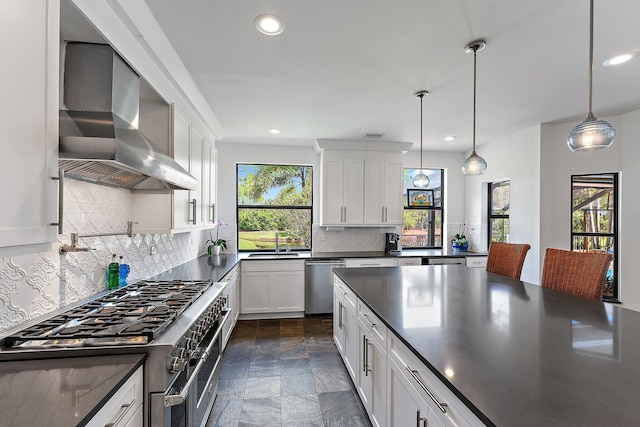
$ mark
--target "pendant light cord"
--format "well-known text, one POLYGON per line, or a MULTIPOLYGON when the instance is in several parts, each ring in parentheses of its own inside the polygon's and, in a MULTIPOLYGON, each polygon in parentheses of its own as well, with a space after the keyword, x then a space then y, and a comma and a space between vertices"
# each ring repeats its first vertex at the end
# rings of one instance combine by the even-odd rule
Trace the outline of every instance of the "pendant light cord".
POLYGON ((588 75, 589 77, 588 100, 588 115, 591 116, 592 114, 592 86, 593 64, 593 43, 594 9, 594 0, 590 0, 590 26, 589 30, 590 34, 589 49, 589 71, 588 75))
POLYGON ((476 143, 476 79, 477 81, 476 73, 477 49, 474 49, 474 74, 473 81, 474 79, 473 88, 473 124, 472 155, 476 153, 475 149, 476 143))
POLYGON ((420 97, 420 173, 422 173, 423 165, 423 102, 424 94, 421 94, 420 97))

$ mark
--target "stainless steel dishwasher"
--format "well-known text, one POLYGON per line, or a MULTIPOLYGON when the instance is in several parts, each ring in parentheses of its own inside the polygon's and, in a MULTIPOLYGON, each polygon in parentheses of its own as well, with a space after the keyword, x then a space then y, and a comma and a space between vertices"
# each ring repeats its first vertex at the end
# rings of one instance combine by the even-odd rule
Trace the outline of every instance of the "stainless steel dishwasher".
POLYGON ((309 260, 305 261, 305 315, 318 314, 333 313, 333 286, 332 269, 335 268, 345 267, 345 263, 344 259, 333 259, 329 260, 309 260))

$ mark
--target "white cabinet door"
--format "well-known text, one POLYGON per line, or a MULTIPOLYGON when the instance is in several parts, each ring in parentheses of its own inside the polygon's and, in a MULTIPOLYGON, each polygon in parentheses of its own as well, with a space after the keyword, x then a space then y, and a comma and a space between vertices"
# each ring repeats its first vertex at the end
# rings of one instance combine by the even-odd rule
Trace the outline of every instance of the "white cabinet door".
MULTIPOLYGON (((191 125, 189 121, 176 111, 174 105, 173 116, 173 146, 174 158, 185 170, 189 171, 190 165, 191 125)), ((190 206, 190 191, 186 190, 174 190, 172 198, 172 206, 164 206, 173 210, 173 217, 172 224, 168 224, 168 227, 176 229, 183 229, 190 228, 192 224, 190 223, 189 219, 191 215, 190 206)), ((137 220, 140 221, 144 220, 144 217, 137 220)))
POLYGON ((203 140, 202 167, 202 177, 201 181, 202 201, 200 208, 200 214, 203 226, 211 226, 215 223, 213 206, 215 202, 215 178, 214 149, 210 140, 206 136, 203 140))
POLYGON ((344 322, 344 310, 343 306, 344 302, 344 296, 340 287, 334 282, 333 303, 333 331, 334 341, 338 350, 341 355, 344 354, 345 344, 345 333, 343 324, 344 322))
POLYGON ((189 170, 190 174, 198 179, 201 185, 195 190, 189 192, 189 205, 190 209, 189 216, 189 227, 202 227, 204 223, 203 220, 201 207, 203 194, 202 186, 203 168, 203 154, 204 138, 192 125, 191 132, 190 157, 190 166, 189 170))
POLYGON ((363 209, 364 187, 364 161, 360 159, 355 159, 347 158, 344 162, 344 219, 343 223, 346 225, 354 225, 363 224, 363 209))
POLYGON ((425 427, 435 425, 430 422, 430 411, 428 405, 420 398, 406 378, 401 368, 394 361, 390 359, 387 366, 388 384, 388 399, 389 403, 388 412, 388 427, 406 427, 410 426, 425 427))
POLYGON ((58 184, 51 178, 58 175, 58 164, 57 149, 58 145, 59 59, 59 0, 28 1, 20 0, 7 0, 0 3, 0 49, 4 66, 0 67, 0 91, 3 101, 0 107, 0 128, 2 132, 2 155, 0 159, 0 179, 4 185, 4 200, 0 215, 0 247, 4 247, 53 242, 57 237, 57 227, 51 224, 58 222, 57 210, 58 184))
POLYGON ((354 383, 357 384, 358 351, 359 347, 358 340, 358 335, 359 329, 357 315, 357 299, 355 295, 341 280, 334 275, 334 302, 337 302, 338 307, 334 307, 337 318, 334 314, 334 332, 336 321, 339 329, 337 332, 338 338, 337 344, 346 367, 354 383))
POLYGON ((304 311, 304 271, 292 271, 288 272, 275 272, 273 282, 273 299, 275 312, 287 312, 304 311))
POLYGON ((386 425, 387 403, 386 395, 387 359, 387 353, 383 346, 375 339, 371 337, 368 327, 361 323, 359 326, 359 356, 358 379, 357 389, 363 403, 372 422, 375 427, 381 427, 386 425))
POLYGON ((273 274, 269 272, 243 272, 241 282, 241 313, 245 314, 260 313, 267 313, 272 312, 272 292, 273 274))
POLYGON ((385 221, 385 196, 384 192, 385 188, 385 162, 382 160, 367 160, 365 164, 365 169, 364 173, 366 186, 365 185, 364 204, 364 224, 371 225, 383 224, 385 221))
POLYGON ((344 193, 343 184, 344 179, 343 170, 343 162, 338 159, 333 160, 327 160, 323 161, 322 180, 322 221, 323 225, 333 225, 342 223, 343 213, 343 197, 344 193))
POLYGON ((365 168, 364 225, 401 225, 403 213, 403 180, 403 168, 401 156, 395 153, 370 153, 369 156, 375 158, 368 158, 365 162, 365 168))
POLYGON ((100 427, 104 426, 121 427, 130 425, 135 426, 141 426, 143 422, 143 415, 141 409, 143 402, 143 367, 139 367, 126 381, 86 425, 89 427, 100 427))
POLYGON ((322 200, 321 225, 362 225, 363 221, 364 159, 356 157, 342 156, 333 153, 322 157, 322 200))
POLYGON ((385 170, 383 186, 385 214, 384 225, 403 225, 403 202, 404 198, 403 191, 403 166, 402 159, 400 159, 385 162, 385 170))

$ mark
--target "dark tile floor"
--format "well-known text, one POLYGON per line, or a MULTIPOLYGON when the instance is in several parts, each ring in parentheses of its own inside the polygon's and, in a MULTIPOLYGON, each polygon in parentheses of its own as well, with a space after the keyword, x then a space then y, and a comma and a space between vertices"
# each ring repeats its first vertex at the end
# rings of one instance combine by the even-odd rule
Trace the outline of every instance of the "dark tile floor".
POLYGON ((332 317, 308 317, 297 319, 279 319, 239 321, 225 351, 219 385, 219 393, 207 426, 231 426, 334 427, 371 427, 370 422, 332 339, 332 317))

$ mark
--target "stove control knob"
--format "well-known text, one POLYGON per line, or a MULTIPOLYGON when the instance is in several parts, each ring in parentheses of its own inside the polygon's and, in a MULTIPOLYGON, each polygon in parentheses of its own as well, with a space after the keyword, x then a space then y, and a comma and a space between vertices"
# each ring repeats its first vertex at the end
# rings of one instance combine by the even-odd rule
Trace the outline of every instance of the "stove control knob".
POLYGON ((172 360, 170 368, 170 372, 173 374, 180 372, 185 368, 186 364, 186 360, 180 357, 173 357, 172 360))

